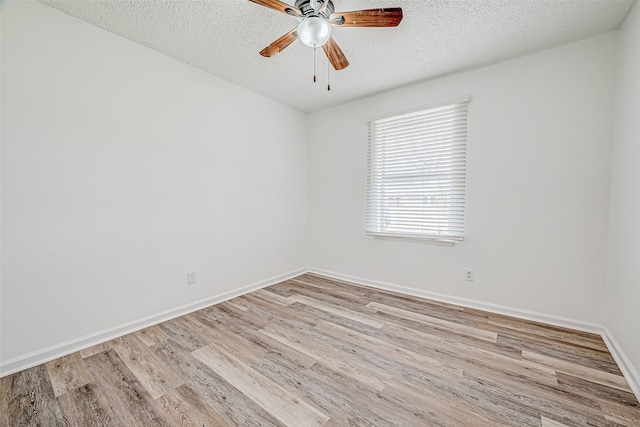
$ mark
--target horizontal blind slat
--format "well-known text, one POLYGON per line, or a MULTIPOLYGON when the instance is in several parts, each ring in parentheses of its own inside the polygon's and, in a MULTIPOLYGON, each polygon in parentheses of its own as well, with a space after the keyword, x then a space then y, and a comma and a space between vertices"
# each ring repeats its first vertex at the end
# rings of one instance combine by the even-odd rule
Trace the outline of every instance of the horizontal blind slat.
POLYGON ((412 131, 408 131, 400 133, 386 134, 378 134, 374 135, 373 140, 375 145, 388 144, 388 148, 392 148, 396 144, 410 142, 412 137, 427 141, 431 141, 444 140, 458 136, 466 137, 467 131, 466 127, 464 128, 447 128, 427 130, 423 129, 417 129, 412 131))

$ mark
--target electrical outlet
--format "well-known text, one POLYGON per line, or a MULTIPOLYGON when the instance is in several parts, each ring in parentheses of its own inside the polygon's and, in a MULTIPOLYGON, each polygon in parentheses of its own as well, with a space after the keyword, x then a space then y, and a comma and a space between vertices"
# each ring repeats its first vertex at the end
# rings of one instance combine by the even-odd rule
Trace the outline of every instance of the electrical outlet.
POLYGON ((196 283, 196 273, 195 271, 191 271, 187 273, 187 280, 189 285, 197 284, 196 283))
POLYGON ((465 280, 469 282, 474 282, 474 270, 470 269, 465 269, 465 280))

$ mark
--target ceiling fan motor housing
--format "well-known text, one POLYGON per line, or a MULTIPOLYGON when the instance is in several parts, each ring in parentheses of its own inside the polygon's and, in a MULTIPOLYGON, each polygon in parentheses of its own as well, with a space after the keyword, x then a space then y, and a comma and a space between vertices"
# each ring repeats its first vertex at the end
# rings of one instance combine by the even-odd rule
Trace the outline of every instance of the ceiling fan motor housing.
POLYGON ((312 16, 318 16, 327 19, 335 10, 332 0, 315 0, 321 5, 326 2, 326 6, 323 11, 317 14, 312 4, 312 0, 296 0, 295 7, 301 12, 303 16, 307 17, 312 16))

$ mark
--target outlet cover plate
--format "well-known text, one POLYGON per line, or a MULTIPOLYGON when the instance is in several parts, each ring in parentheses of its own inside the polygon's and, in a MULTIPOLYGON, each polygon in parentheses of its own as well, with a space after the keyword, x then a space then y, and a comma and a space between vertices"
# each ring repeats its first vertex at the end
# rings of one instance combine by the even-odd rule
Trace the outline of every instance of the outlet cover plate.
POLYGON ((191 285, 196 284, 197 281, 196 276, 196 272, 194 271, 190 271, 189 273, 188 271, 187 278, 188 284, 191 285))
POLYGON ((469 282, 474 282, 474 270, 470 269, 465 269, 465 280, 469 282))

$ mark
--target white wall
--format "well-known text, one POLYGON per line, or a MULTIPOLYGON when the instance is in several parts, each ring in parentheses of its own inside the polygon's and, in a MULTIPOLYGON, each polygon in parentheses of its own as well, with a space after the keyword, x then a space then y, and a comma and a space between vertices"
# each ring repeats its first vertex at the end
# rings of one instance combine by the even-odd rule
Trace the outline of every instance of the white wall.
POLYGON ((615 34, 605 35, 484 68, 404 87, 311 115, 309 157, 309 264, 314 267, 364 279, 381 281, 433 292, 585 321, 602 323, 607 239, 608 196, 615 34), (371 238, 365 236, 365 191, 367 144, 366 118, 379 114, 427 104, 462 95, 470 95, 467 176, 466 241, 453 247, 371 238), (475 269, 475 284, 464 282, 464 268, 475 269))
MULTIPOLYGON (((640 265, 640 7, 635 4, 619 35, 615 94, 610 211, 609 234, 609 246, 606 317, 605 322, 637 371, 640 370, 640 279, 638 272, 640 265)), ((636 371, 637 382, 640 377, 636 371)))
POLYGON ((306 115, 35 2, 3 2, 2 7, 2 239, 1 361, 6 360, 199 300, 302 267, 303 240, 306 227, 306 115), (186 286, 187 270, 197 270, 198 285, 186 286))

